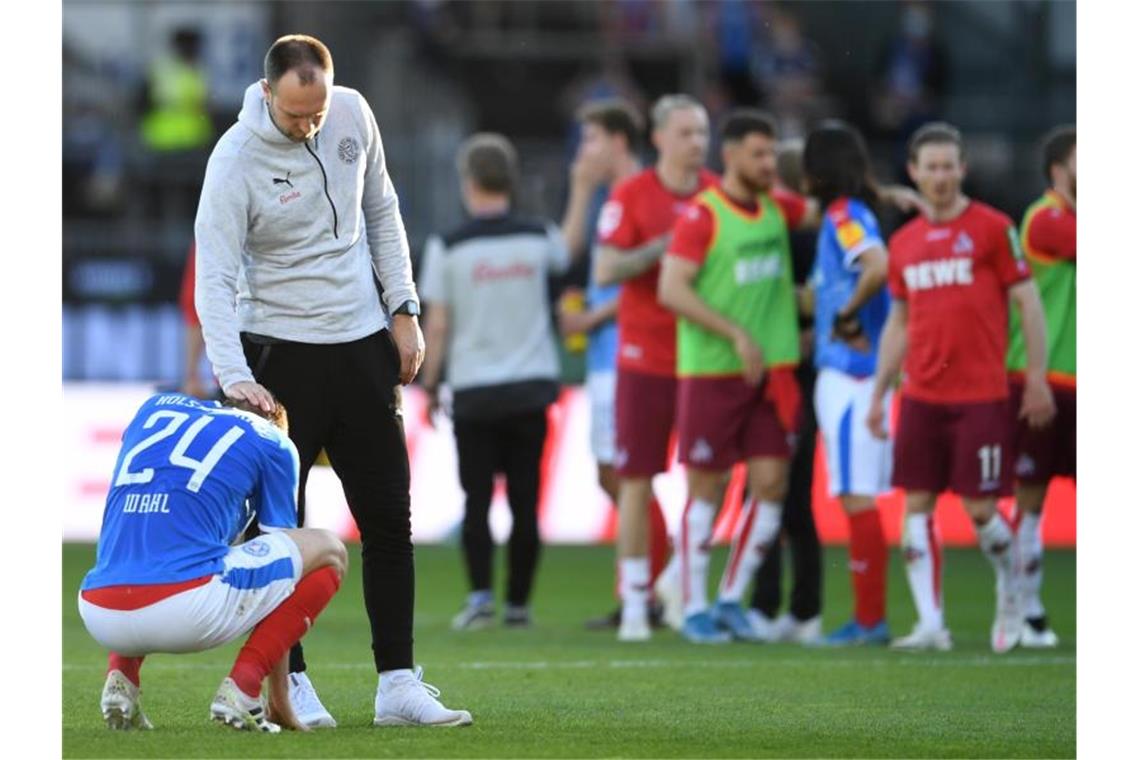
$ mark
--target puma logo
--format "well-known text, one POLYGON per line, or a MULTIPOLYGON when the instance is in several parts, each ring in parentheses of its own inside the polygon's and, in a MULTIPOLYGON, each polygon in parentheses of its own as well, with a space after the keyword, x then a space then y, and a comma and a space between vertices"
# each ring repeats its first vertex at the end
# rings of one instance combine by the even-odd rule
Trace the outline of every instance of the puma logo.
POLYGON ((289 178, 291 175, 291 171, 289 171, 284 178, 273 178, 273 184, 277 185, 282 184, 287 185, 291 189, 293 189, 293 185, 289 178))

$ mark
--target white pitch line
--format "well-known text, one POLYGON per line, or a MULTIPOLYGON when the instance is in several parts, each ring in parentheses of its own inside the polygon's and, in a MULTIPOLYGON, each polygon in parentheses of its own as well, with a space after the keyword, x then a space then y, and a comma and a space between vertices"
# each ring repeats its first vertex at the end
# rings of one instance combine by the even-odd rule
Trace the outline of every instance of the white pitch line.
MULTIPOLYGON (((1030 667, 1075 665, 1076 657, 1067 655, 1018 657, 981 655, 965 658, 919 656, 901 653, 895 657, 860 660, 829 660, 817 658, 767 658, 720 660, 690 660, 686 659, 523 661, 481 661, 456 663, 453 667, 472 670, 554 670, 603 668, 618 669, 674 669, 682 667, 717 668, 754 668, 821 665, 830 668, 853 668, 902 666, 913 667, 1030 667)), ((197 663, 151 662, 145 666, 147 671, 162 670, 215 670, 225 667, 228 663, 197 663)), ((323 663, 315 666, 315 670, 374 670, 374 665, 369 662, 323 663)), ((66 671, 102 671, 105 665, 65 664, 62 669, 66 671)), ((445 665, 436 669, 447 669, 445 665)))

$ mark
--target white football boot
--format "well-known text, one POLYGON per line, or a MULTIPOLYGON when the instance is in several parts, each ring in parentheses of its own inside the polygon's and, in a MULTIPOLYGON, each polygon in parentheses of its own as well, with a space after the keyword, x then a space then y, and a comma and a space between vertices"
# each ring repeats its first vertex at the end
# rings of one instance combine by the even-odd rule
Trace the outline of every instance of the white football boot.
POLYGON ((471 725, 472 715, 467 710, 452 710, 445 707, 438 700, 440 693, 439 689, 422 681, 423 668, 418 665, 413 672, 400 673, 391 678, 386 685, 384 677, 380 676, 375 702, 374 726, 425 726, 446 727, 471 725))
POLYGON ((623 614, 617 635, 618 642, 642 642, 651 640, 651 629, 649 624, 647 615, 637 616, 627 616, 623 614))
POLYGON ((335 728, 337 724, 335 720, 321 702, 310 680, 305 672, 289 673, 289 696, 292 707, 298 721, 310 728, 335 728))
POLYGON ((953 648, 950 632, 944 628, 940 629, 924 628, 917 624, 910 634, 893 640, 890 644, 890 649, 898 651, 921 651, 925 650, 948 651, 953 648))
POLYGON ((1045 624, 1040 631, 1036 629, 1030 622, 1026 621, 1021 629, 1020 645, 1026 648, 1037 649, 1041 649, 1056 648, 1059 644, 1059 638, 1055 632, 1045 624))
POLYGON ((676 631, 680 630, 684 623, 684 608, 681 583, 679 555, 674 554, 654 584, 654 593, 662 608, 662 620, 671 628, 676 631))
POLYGON ((1004 654, 1015 648, 1021 638, 1024 624, 1020 597, 1012 579, 999 574, 995 592, 996 598, 995 618, 991 630, 991 648, 995 653, 1004 654))
POLYGON ((115 730, 149 730, 154 727, 142 711, 139 701, 140 690, 120 670, 111 670, 107 675, 101 698, 101 708, 104 720, 108 728, 115 730))
POLYGON ((210 716, 212 720, 239 730, 273 733, 280 733, 280 726, 268 720, 263 700, 253 698, 243 693, 231 678, 226 677, 222 682, 210 706, 210 716))

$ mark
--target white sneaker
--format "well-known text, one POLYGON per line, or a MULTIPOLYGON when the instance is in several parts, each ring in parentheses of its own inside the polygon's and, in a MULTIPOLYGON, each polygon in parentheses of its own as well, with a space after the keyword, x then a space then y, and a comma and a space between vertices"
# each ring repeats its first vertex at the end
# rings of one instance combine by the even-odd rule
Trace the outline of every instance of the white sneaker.
POLYGON ((789 613, 785 613, 776 619, 773 625, 773 641, 776 643, 783 643, 792 642, 795 633, 796 625, 796 619, 789 613))
POLYGON ((632 617, 628 618, 623 615, 617 635, 618 642, 638 642, 649 641, 651 638, 651 631, 647 617, 632 617))
POLYGON ((241 691, 232 679, 227 677, 222 682, 210 706, 211 719, 237 729, 269 733, 280 733, 281 727, 267 719, 263 700, 250 697, 241 691))
POLYGON ((678 555, 674 554, 665 568, 660 574, 654 586, 654 591, 657 601, 662 605, 662 619, 671 628, 678 632, 684 624, 684 608, 678 555))
POLYGON ((140 690, 120 670, 111 670, 107 675, 101 698, 100 704, 104 720, 108 728, 115 730, 151 730, 153 726, 142 711, 139 701, 140 690))
POLYGON ((413 673, 400 673, 392 678, 386 687, 382 675, 375 699, 375 715, 373 726, 465 726, 472 724, 472 716, 467 710, 452 710, 445 707, 437 700, 441 692, 434 686, 424 683, 422 679, 423 669, 418 665, 413 673))
POLYGON ((1055 632, 1050 628, 1046 627, 1041 631, 1036 630, 1031 624, 1025 622, 1021 630, 1020 641, 1020 645, 1026 648, 1038 649, 1055 648, 1059 645, 1059 638, 1055 632))
POLYGON ((487 628, 495 623, 495 607, 493 601, 474 603, 469 601, 459 613, 452 618, 451 626, 452 630, 477 630, 487 628))
POLYGON ((1003 654, 1013 649, 1019 642, 1025 625, 1019 595, 1010 579, 999 576, 996 591, 996 605, 995 618, 991 630, 991 648, 996 653, 1003 654))
POLYGON ((789 641, 805 646, 821 646, 824 640, 821 617, 817 616, 805 621, 800 621, 789 615, 792 625, 789 641))
POLYGON ((821 618, 817 616, 806 621, 800 621, 789 612, 780 616, 772 625, 772 642, 779 643, 797 643, 803 645, 816 645, 823 641, 821 618))
POLYGON ((335 720, 321 702, 306 672, 289 673, 289 696, 291 705, 298 721, 310 728, 335 728, 337 724, 335 720))
POLYGON ((943 629, 929 629, 916 625, 912 632, 906 636, 895 639, 890 643, 890 648, 899 651, 920 651, 925 650, 948 651, 952 649, 952 642, 949 630, 943 629))
POLYGON ((755 632, 758 640, 768 643, 775 643, 779 641, 779 637, 781 632, 777 625, 778 621, 777 619, 770 618, 758 610, 751 608, 745 611, 748 620, 755 632))

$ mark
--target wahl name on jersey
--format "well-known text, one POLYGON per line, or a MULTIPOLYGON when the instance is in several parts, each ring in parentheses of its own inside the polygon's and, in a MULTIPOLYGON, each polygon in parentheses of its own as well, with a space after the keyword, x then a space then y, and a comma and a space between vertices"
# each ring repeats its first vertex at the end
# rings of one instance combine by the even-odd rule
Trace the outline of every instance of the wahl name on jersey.
POLYGON ((171 513, 168 507, 169 493, 147 493, 143 494, 127 494, 122 512, 139 514, 156 513, 171 513))

